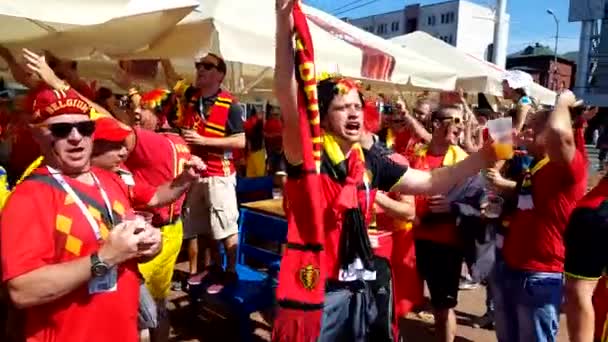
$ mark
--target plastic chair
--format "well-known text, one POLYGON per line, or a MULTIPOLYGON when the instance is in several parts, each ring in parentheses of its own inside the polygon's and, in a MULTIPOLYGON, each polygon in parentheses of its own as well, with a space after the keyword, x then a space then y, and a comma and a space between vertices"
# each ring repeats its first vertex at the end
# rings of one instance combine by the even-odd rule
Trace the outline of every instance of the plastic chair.
POLYGON ((236 191, 238 204, 243 203, 273 198, 273 187, 274 185, 272 176, 263 176, 265 177, 245 178, 241 177, 237 178, 236 191))
MULTIPOLYGON (((215 302, 223 306, 227 306, 231 312, 237 315, 239 322, 239 341, 251 341, 253 330, 250 319, 251 313, 272 307, 275 302, 275 289, 278 282, 277 277, 281 261, 280 246, 286 242, 287 234, 287 221, 282 218, 261 213, 245 208, 241 208, 239 220, 239 240, 237 250, 236 271, 238 275, 238 282, 227 286, 217 295, 206 295, 206 287, 212 284, 204 283, 199 287, 191 289, 190 295, 195 298, 205 297, 201 300, 208 304, 215 302), (262 245, 276 244, 277 251, 271 250, 262 245), (251 243, 252 238, 256 244, 251 243)), ((225 254, 222 248, 222 257, 225 261, 225 254)))

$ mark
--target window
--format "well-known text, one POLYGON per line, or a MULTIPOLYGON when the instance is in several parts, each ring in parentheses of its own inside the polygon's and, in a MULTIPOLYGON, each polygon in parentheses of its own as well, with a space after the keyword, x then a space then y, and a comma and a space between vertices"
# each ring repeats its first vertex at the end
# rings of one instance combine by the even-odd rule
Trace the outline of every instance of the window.
POLYGON ((455 14, 454 12, 450 12, 449 15, 449 22, 453 23, 455 20, 455 14))
POLYGON ((399 21, 395 21, 391 23, 391 31, 394 32, 399 31, 400 22, 399 21))
POLYGON ((433 16, 429 16, 427 20, 427 24, 430 26, 435 26, 436 22, 436 18, 433 14, 433 16))
POLYGON ((453 44, 453 36, 451 33, 448 38, 448 42, 449 44, 453 44))
POLYGON ((430 26, 431 26, 431 17, 430 15, 427 19, 427 25, 430 26))
POLYGON ((447 23, 446 22, 446 16, 445 14, 441 14, 441 24, 447 23))
POLYGON ((379 34, 383 34, 388 32, 387 28, 387 24, 381 24, 377 26, 377 28, 376 32, 379 34))

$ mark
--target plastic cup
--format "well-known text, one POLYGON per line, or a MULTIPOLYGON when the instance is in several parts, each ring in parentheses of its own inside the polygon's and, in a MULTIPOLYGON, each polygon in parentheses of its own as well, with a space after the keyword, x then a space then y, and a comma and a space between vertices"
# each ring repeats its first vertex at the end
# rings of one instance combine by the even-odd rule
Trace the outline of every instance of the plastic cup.
POLYGON ((501 118, 493 120, 488 121, 487 125, 489 133, 493 141, 493 147, 495 151, 496 155, 499 159, 504 160, 511 159, 513 156, 513 147, 512 124, 512 118, 508 117, 509 118, 501 118))
POLYGON ((144 230, 146 230, 145 229, 147 225, 151 225, 153 216, 153 214, 149 212, 139 211, 134 211, 131 215, 127 215, 127 216, 124 221, 134 221, 137 225, 137 227, 135 231, 136 234, 144 230))

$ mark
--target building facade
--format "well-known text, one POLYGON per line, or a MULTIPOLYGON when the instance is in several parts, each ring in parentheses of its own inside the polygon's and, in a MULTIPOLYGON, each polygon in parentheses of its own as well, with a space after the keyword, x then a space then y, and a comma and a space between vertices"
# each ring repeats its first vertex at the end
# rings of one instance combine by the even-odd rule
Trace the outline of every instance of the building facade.
POLYGON ((408 5, 404 9, 355 19, 344 18, 350 23, 367 31, 387 39, 410 33, 419 30, 426 32, 478 58, 487 60, 491 60, 495 15, 493 9, 464 0, 453 0, 422 6, 418 4, 408 5))
POLYGON ((536 82, 545 87, 556 91, 560 91, 564 89, 573 89, 576 73, 576 67, 575 63, 567 59, 560 57, 557 58, 557 65, 553 54, 517 54, 507 57, 507 69, 512 70, 521 70, 530 74, 536 82))
POLYGON ((605 0, 570 0, 569 22, 581 22, 581 30, 579 42, 579 49, 577 63, 578 69, 576 83, 574 89, 577 96, 582 98, 589 104, 602 107, 608 107, 608 2, 605 0))

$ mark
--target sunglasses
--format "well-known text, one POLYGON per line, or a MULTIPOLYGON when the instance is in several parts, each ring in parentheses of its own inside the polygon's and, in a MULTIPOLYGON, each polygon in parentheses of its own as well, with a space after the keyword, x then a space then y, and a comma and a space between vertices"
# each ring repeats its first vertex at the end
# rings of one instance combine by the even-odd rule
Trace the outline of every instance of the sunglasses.
POLYGON ((206 70, 210 70, 218 67, 218 66, 210 62, 198 62, 194 64, 197 70, 198 69, 202 68, 206 70))
POLYGON ((449 123, 458 124, 459 124, 463 122, 463 119, 459 117, 440 117, 435 119, 438 121, 445 122, 449 123))
POLYGON ((70 123, 55 123, 43 126, 48 128, 51 133, 55 138, 62 139, 67 138, 75 127, 78 133, 84 137, 88 137, 92 136, 95 131, 95 121, 80 121, 82 122, 70 123))

